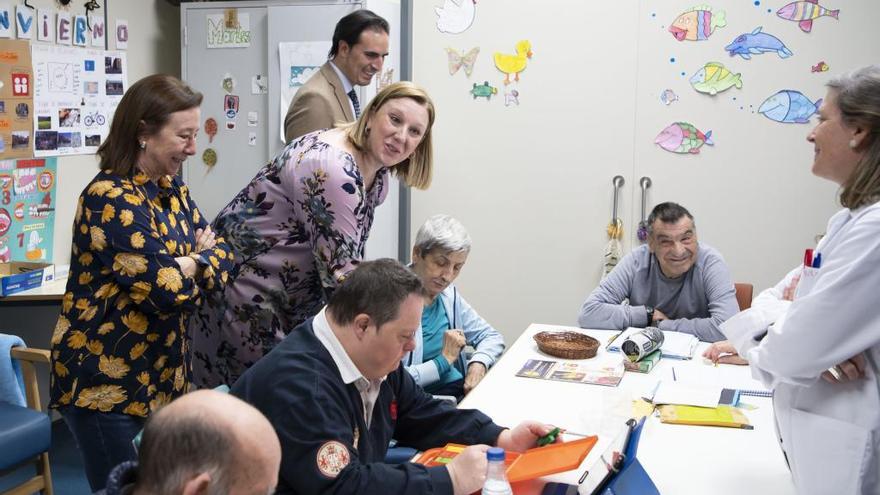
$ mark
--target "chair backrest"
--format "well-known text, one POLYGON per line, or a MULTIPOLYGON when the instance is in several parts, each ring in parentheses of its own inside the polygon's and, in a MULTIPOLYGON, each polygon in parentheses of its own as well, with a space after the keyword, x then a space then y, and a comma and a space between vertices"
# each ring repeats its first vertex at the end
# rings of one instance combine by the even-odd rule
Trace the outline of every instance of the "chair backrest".
POLYGON ((740 311, 750 308, 751 306, 753 294, 753 285, 746 283, 735 283, 736 298, 739 306, 740 311))

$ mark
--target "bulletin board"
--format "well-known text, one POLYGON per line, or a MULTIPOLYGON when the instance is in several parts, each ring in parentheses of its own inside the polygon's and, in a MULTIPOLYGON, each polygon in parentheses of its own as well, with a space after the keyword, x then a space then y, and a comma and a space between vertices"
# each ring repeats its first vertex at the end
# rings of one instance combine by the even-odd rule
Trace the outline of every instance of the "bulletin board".
POLYGON ((33 125, 33 102, 31 56, 28 41, 18 40, 0 40, 0 159, 31 157, 31 133, 33 125))

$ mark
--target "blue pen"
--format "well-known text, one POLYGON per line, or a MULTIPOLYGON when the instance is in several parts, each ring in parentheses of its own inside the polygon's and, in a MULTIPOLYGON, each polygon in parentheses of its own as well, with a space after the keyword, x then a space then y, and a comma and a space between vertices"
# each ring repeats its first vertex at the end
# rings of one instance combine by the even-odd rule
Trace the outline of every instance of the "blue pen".
POLYGON ((821 253, 816 253, 813 259, 812 266, 814 268, 819 268, 821 267, 822 257, 821 253))

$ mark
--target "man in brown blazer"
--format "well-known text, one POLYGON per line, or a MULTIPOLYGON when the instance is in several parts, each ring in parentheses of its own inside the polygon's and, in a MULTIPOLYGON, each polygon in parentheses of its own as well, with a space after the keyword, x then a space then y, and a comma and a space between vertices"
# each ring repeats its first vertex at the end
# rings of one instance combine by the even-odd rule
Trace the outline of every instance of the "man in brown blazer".
POLYGON ((285 117, 285 137, 288 142, 307 133, 320 129, 333 127, 336 122, 353 122, 359 115, 360 109, 366 102, 360 102, 354 87, 368 85, 375 74, 381 71, 389 46, 389 25, 385 19, 368 10, 362 9, 345 16, 336 25, 328 61, 298 90, 285 117))

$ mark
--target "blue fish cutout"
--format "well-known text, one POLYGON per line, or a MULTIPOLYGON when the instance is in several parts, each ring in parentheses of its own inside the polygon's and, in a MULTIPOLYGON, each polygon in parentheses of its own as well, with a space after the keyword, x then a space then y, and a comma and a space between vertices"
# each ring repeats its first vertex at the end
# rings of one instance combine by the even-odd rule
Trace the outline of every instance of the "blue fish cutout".
POLYGON ((808 123, 811 116, 818 112, 818 109, 822 102, 821 98, 814 103, 801 92, 793 90, 782 90, 767 98, 759 107, 758 112, 762 114, 766 117, 777 122, 786 123, 808 123))
POLYGON ((782 58, 788 58, 794 54, 786 47, 783 42, 774 36, 763 32, 760 26, 750 33, 741 34, 731 43, 724 48, 729 52, 730 56, 739 55, 743 58, 748 60, 753 55, 761 54, 767 52, 776 52, 782 58))

